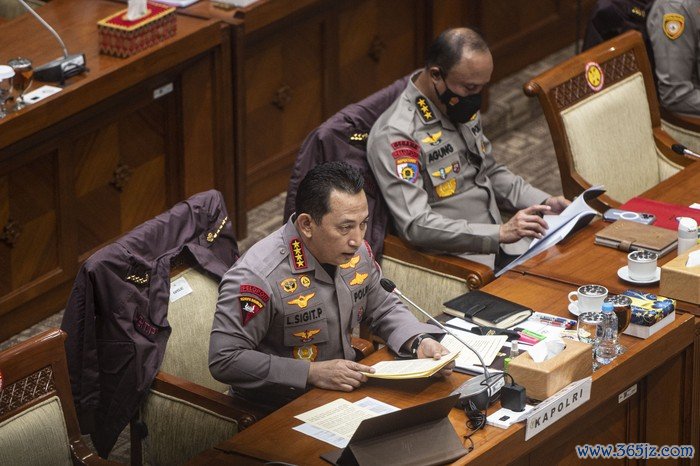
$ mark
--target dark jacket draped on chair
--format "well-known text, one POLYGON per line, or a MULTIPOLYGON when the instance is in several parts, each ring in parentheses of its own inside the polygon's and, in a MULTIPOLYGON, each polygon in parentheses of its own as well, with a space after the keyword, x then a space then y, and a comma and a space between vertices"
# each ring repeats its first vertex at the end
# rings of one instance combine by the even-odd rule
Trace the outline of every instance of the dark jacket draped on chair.
POLYGON ((91 256, 80 269, 67 304, 61 328, 68 334, 66 348, 72 389, 82 433, 89 433, 100 456, 107 457, 120 433, 134 415, 161 365, 166 344, 171 331, 167 318, 169 298, 171 260, 183 252, 189 254, 194 262, 218 281, 238 257, 237 244, 221 193, 213 190, 195 195, 164 213, 146 222, 91 256))

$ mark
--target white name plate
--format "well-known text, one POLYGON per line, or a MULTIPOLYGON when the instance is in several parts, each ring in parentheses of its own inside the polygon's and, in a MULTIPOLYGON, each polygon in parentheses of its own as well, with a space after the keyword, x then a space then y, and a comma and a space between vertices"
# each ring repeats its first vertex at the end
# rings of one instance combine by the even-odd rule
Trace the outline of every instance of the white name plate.
POLYGON ((181 277, 171 282, 170 293, 170 302, 172 303, 189 294, 193 291, 185 277, 181 277))
POLYGON ((592 377, 589 377, 573 382, 538 405, 534 411, 528 416, 527 420, 525 438, 526 441, 533 437, 565 416, 589 400, 590 396, 592 381, 592 377))

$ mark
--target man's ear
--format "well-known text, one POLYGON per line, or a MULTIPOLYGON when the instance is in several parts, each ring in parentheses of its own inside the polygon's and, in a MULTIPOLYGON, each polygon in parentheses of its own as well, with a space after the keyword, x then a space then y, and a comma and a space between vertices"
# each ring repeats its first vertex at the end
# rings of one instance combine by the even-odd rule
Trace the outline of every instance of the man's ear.
POLYGON ((315 223, 309 214, 303 213, 297 216, 297 223, 299 230, 304 236, 305 238, 310 239, 312 236, 312 223, 315 223))
POLYGON ((440 68, 436 66, 429 68, 429 74, 433 81, 438 81, 442 80, 442 75, 440 71, 440 68))

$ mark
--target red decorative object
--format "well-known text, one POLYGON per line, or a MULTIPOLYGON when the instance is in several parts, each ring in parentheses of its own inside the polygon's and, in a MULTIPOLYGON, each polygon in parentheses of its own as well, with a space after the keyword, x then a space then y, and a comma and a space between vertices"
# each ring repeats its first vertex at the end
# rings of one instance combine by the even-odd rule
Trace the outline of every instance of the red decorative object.
POLYGON ((135 21, 125 20, 126 8, 98 22, 98 29, 100 44, 100 53, 125 58, 146 49, 175 35, 176 31, 176 21, 175 8, 149 2, 147 5, 148 11, 147 15, 135 21))

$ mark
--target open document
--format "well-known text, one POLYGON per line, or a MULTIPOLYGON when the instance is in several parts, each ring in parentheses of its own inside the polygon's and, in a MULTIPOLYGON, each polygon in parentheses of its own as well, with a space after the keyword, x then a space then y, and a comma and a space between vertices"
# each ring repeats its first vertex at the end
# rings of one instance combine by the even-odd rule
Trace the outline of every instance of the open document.
POLYGON ((499 271, 495 275, 497 277, 518 265, 561 241, 570 234, 586 226, 598 213, 587 204, 587 201, 597 198, 606 191, 602 185, 589 188, 574 200, 561 214, 555 215, 544 215, 544 219, 548 225, 548 229, 545 235, 539 239, 535 239, 531 242, 528 250, 499 271))
POLYGON ((443 356, 438 360, 430 358, 394 360, 388 361, 381 361, 371 367, 375 368, 375 373, 363 373, 369 377, 391 379, 404 379, 429 377, 436 373, 452 361, 456 359, 459 354, 459 350, 443 356))
MULTIPOLYGON (((483 336, 479 336, 462 330, 452 329, 451 331, 458 336, 481 356, 487 366, 490 366, 507 340, 507 336, 503 335, 483 336)), ((476 355, 453 336, 448 334, 442 339, 441 344, 451 352, 459 352, 459 356, 456 358, 455 363, 456 368, 461 369, 474 370, 474 366, 480 366, 481 363, 476 355)))

